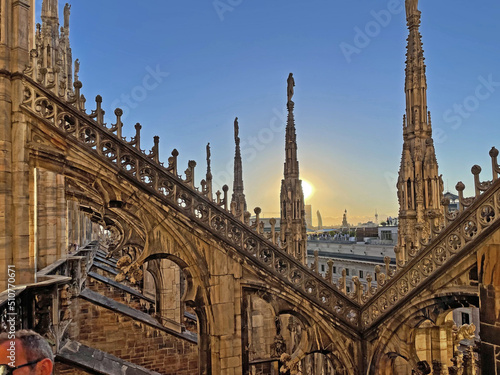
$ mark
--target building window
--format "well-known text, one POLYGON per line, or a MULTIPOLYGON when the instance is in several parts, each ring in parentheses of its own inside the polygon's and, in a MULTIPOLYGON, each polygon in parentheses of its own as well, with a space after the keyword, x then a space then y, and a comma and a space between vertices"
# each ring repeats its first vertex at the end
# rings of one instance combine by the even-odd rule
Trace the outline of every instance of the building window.
POLYGON ((381 239, 384 240, 392 240, 392 232, 390 231, 381 231, 381 239))
POLYGON ((333 269, 333 274, 334 274, 338 273, 336 271, 336 266, 334 266, 333 269))
POLYGON ((364 273, 363 270, 360 270, 359 273, 359 278, 363 279, 362 278, 364 277, 364 273))
POLYGON ((349 293, 350 293, 350 286, 346 286, 346 292, 349 293))
POLYGON ((321 266, 321 272, 325 272, 325 266, 323 263, 321 266))
POLYGON ((470 324, 470 315, 467 313, 462 312, 462 325, 465 324, 470 324))
POLYGON ((346 276, 349 276, 349 269, 346 268, 345 271, 346 269, 346 276))

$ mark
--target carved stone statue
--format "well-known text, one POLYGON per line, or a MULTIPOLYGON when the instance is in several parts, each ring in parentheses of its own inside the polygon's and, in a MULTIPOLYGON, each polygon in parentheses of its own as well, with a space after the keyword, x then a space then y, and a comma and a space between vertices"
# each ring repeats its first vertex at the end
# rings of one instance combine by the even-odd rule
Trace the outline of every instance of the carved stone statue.
POLYGON ((287 90, 287 95, 288 103, 292 102, 292 98, 294 94, 294 90, 295 82, 293 77, 293 73, 290 73, 287 80, 287 85, 288 83, 287 90))
POLYGON ((207 143, 206 150, 206 157, 207 165, 210 166, 211 151, 210 147, 210 143, 207 143))
POLYGON ((234 132, 235 142, 238 143, 239 143, 240 139, 239 138, 239 131, 238 118, 236 117, 234 121, 234 132))
POLYGON ((466 324, 463 325, 457 329, 455 334, 454 335, 454 345, 457 346, 459 345, 460 341, 465 340, 470 340, 474 338, 475 337, 475 333, 476 327, 472 322, 470 325, 466 324))
POLYGON ((69 29, 69 25, 70 13, 71 5, 67 3, 66 2, 64 9, 64 27, 65 29, 69 29))
POLYGON ((418 10, 418 0, 406 0, 406 15, 408 19, 411 15, 417 14, 418 10))
POLYGON ((74 63, 74 73, 75 81, 79 80, 78 79, 78 75, 80 68, 80 64, 79 59, 76 59, 74 63))

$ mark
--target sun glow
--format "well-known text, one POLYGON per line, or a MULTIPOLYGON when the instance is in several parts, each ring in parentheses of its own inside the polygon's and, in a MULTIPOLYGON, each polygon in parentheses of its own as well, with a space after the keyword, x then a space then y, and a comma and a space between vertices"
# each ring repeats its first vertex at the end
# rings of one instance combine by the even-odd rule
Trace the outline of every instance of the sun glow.
POLYGON ((311 183, 306 180, 302 180, 302 187, 304 198, 304 200, 306 200, 314 194, 314 188, 311 183))

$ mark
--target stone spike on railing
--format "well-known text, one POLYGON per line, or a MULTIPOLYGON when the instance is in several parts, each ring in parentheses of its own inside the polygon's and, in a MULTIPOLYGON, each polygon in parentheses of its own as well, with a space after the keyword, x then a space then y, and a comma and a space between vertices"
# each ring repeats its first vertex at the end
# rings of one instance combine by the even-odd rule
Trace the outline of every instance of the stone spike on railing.
POLYGON ((255 221, 253 225, 252 226, 259 234, 260 224, 260 217, 261 209, 260 207, 256 207, 254 210, 254 212, 256 215, 255 221))
POLYGON ((130 142, 127 142, 131 145, 135 146, 135 148, 139 151, 141 151, 140 145, 141 141, 141 134, 140 136, 141 129, 142 127, 140 123, 136 123, 134 127, 136 131, 136 135, 133 137, 132 138, 130 142))
POLYGON ((82 107, 82 103, 81 102, 82 96, 80 93, 80 91, 83 86, 81 82, 79 81, 75 81, 73 85, 75 89, 74 104, 75 104, 77 109, 81 111, 84 111, 84 107, 82 107))
POLYGON ((452 218, 450 217, 449 212, 450 199, 446 198, 441 199, 441 203, 443 207, 443 213, 445 220, 445 226, 447 226, 449 222, 450 222, 452 218))
POLYGON ((482 169, 479 165, 474 165, 471 169, 471 171, 474 176, 475 192, 475 196, 478 197, 481 193, 482 192, 486 191, 491 185, 492 181, 487 181, 481 182, 479 176, 482 169))
POLYGON ((371 274, 369 272, 366 277, 367 284, 367 288, 366 293, 367 296, 372 294, 373 290, 372 287, 373 289, 372 283, 373 279, 371 274))
POLYGON ((216 202, 219 206, 221 205, 221 201, 220 196, 221 196, 221 192, 222 191, 218 190, 216 192, 216 202))
POLYGON ((391 278, 392 274, 390 266, 391 258, 389 256, 385 256, 384 258, 385 268, 386 274, 388 279, 391 278))
POLYGON ((325 275, 325 280, 330 284, 334 285, 332 277, 333 277, 333 268, 334 262, 332 259, 328 259, 327 261, 327 265, 328 269, 325 275))
POLYGON ((186 178, 183 182, 189 185, 193 188, 194 188, 194 182, 195 172, 196 162, 193 160, 189 160, 188 163, 188 167, 185 171, 186 178))
POLYGON ((463 192, 465 188, 465 184, 462 183, 464 182, 459 181, 456 185, 455 187, 458 192, 459 198, 459 210, 461 213, 464 209, 463 202, 464 197, 463 196, 463 192))
POLYGON ((346 277, 346 269, 342 269, 341 273, 341 277, 339 279, 339 288, 344 294, 345 295, 347 294, 346 277))
POLYGON ((106 125, 104 123, 104 118, 105 112, 102 108, 102 97, 98 94, 95 99, 96 105, 96 109, 92 111, 89 117, 94 118, 98 125, 102 126, 106 125))
POLYGON ((122 135, 122 130, 123 124, 121 120, 121 116, 123 115, 123 110, 119 108, 116 108, 114 112, 116 116, 116 124, 112 124, 112 126, 109 130, 114 133, 115 133, 119 140, 123 140, 122 135))
POLYGON ((361 282, 357 276, 353 276, 352 279, 354 286, 353 296, 355 301, 356 301, 359 303, 361 303, 363 294, 363 286, 362 286, 361 282))
POLYGON ((158 136, 154 136, 153 139, 154 142, 151 154, 153 159, 156 163, 160 164, 159 157, 159 141, 160 137, 158 136))
POLYGON ((175 149, 174 149, 171 154, 172 156, 168 158, 168 166, 166 169, 167 171, 171 173, 176 177, 178 177, 177 166, 177 158, 179 154, 179 152, 175 149))
POLYGON ((479 165, 474 165, 471 169, 471 173, 473 174, 474 178, 475 192, 475 196, 477 197, 481 194, 481 190, 480 187, 481 183, 479 177, 479 175, 482 169, 481 168, 479 165))
POLYGON ((312 269, 316 274, 319 274, 319 254, 318 250, 314 250, 314 261, 312 269))
POLYGON ((223 199, 223 203, 222 201, 223 206, 226 211, 228 210, 228 192, 229 188, 228 185, 223 185, 222 189, 223 191, 224 196, 223 199))
POLYGON ((213 179, 211 171, 211 158, 210 143, 208 143, 206 147, 206 158, 207 164, 206 181, 206 185, 204 194, 207 196, 210 201, 213 201, 213 196, 212 192, 213 190, 212 181, 213 179))
POLYGON ((475 198, 476 197, 472 197, 466 198, 463 196, 463 192, 465 188, 465 183, 464 185, 461 181, 457 183, 456 187, 455 187, 458 192, 459 198, 459 212, 461 212, 472 204, 475 198))
POLYGON ((497 159, 499 152, 495 147, 491 147, 493 148, 489 151, 489 154, 492 160, 492 169, 493 181, 496 181, 498 178, 498 173, 500 173, 500 167, 498 164, 497 159))
POLYGON ((275 218, 271 218, 269 221, 271 228, 271 240, 273 244, 276 244, 276 230, 275 226, 276 224, 276 220, 275 218))

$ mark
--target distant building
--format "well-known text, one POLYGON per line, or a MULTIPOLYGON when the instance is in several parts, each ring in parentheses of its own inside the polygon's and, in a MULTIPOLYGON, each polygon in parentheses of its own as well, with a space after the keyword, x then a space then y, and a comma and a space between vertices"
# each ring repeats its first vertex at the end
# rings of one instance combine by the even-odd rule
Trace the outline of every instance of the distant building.
POLYGON ((307 229, 311 229, 313 228, 312 219, 312 206, 307 204, 305 206, 305 215, 306 227, 307 229))
POLYGON ((448 211, 450 212, 454 211, 459 210, 459 197, 456 195, 449 192, 445 192, 447 193, 444 193, 444 198, 450 200, 450 203, 448 207, 448 211))
POLYGON ((323 228, 322 219, 319 209, 317 212, 318 226, 318 230, 324 229, 323 228))
POLYGON ((375 273, 375 267, 380 266, 382 270, 385 270, 384 258, 387 256, 391 259, 390 263, 391 267, 396 267, 395 259, 394 246, 391 244, 361 244, 353 242, 347 242, 328 240, 308 240, 308 255, 307 259, 308 265, 313 266, 315 259, 314 251, 318 251, 318 271, 324 276, 328 269, 328 260, 333 260, 332 278, 335 284, 342 276, 342 270, 346 269, 346 291, 349 292, 353 290, 352 277, 357 276, 363 285, 367 286, 367 275, 370 274, 374 283, 376 278, 375 273))
POLYGON ((393 245, 397 244, 398 232, 398 226, 396 225, 385 225, 387 226, 382 226, 378 227, 378 237, 380 241, 380 243, 384 243, 389 245, 393 245))
POLYGON ((346 214, 347 216, 347 211, 346 209, 343 215, 342 226, 342 228, 346 228, 348 229, 349 227, 349 223, 348 225, 346 214))

